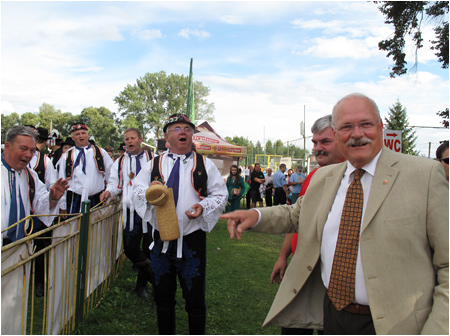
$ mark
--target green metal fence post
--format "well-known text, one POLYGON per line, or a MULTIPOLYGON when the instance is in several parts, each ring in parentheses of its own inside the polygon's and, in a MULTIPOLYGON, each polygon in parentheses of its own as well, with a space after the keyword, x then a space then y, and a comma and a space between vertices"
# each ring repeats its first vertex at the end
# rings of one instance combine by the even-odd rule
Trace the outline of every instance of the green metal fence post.
POLYGON ((81 210, 82 216, 80 226, 78 261, 77 281, 76 296, 76 310, 75 329, 77 329, 79 324, 83 318, 83 312, 85 296, 85 286, 87 258, 87 253, 89 230, 89 226, 90 212, 91 200, 86 201, 82 202, 81 210))

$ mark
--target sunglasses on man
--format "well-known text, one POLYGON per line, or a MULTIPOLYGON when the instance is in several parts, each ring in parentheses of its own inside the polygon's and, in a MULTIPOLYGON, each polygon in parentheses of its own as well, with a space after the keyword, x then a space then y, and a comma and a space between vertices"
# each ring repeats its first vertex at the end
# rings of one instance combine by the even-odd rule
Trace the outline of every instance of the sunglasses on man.
POLYGON ((440 161, 445 163, 448 164, 449 164, 449 158, 448 157, 446 158, 440 159, 440 161))

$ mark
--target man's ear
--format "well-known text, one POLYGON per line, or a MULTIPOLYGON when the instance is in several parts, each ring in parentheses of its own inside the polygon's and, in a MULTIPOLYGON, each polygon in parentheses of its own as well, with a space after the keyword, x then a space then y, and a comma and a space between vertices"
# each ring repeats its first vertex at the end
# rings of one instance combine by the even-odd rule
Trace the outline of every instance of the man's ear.
POLYGON ((10 142, 6 142, 4 145, 4 151, 10 152, 9 151, 11 147, 11 143, 10 142))

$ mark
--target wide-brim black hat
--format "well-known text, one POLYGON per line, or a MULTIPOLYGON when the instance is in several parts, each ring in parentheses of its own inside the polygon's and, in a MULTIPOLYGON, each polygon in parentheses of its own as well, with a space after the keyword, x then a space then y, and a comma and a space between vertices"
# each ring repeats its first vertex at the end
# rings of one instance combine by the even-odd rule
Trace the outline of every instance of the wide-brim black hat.
POLYGON ((47 140, 49 135, 49 131, 45 128, 41 127, 37 127, 36 130, 37 130, 39 135, 38 136, 39 139, 42 140, 47 140))
POLYGON ((65 141, 61 142, 60 146, 63 147, 65 145, 75 146, 75 143, 71 137, 67 137, 65 141))

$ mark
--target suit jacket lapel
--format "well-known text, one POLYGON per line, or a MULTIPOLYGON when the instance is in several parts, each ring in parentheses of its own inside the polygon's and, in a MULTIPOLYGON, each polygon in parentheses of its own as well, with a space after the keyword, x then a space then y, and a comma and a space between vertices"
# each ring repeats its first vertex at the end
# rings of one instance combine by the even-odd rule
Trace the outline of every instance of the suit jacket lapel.
POLYGON ((343 176, 346 170, 347 166, 347 160, 345 162, 338 164, 336 168, 331 171, 329 176, 326 178, 325 183, 323 190, 322 202, 323 202, 320 206, 323 211, 320 211, 317 218, 317 229, 318 241, 321 242, 323 230, 326 221, 329 213, 334 202, 335 197, 343 176))
POLYGON ((383 148, 382 152, 378 161, 373 180, 369 197, 362 224, 361 230, 365 229, 373 218, 384 201, 395 182, 398 173, 398 169, 392 167, 397 161, 395 154, 386 148, 383 148))

